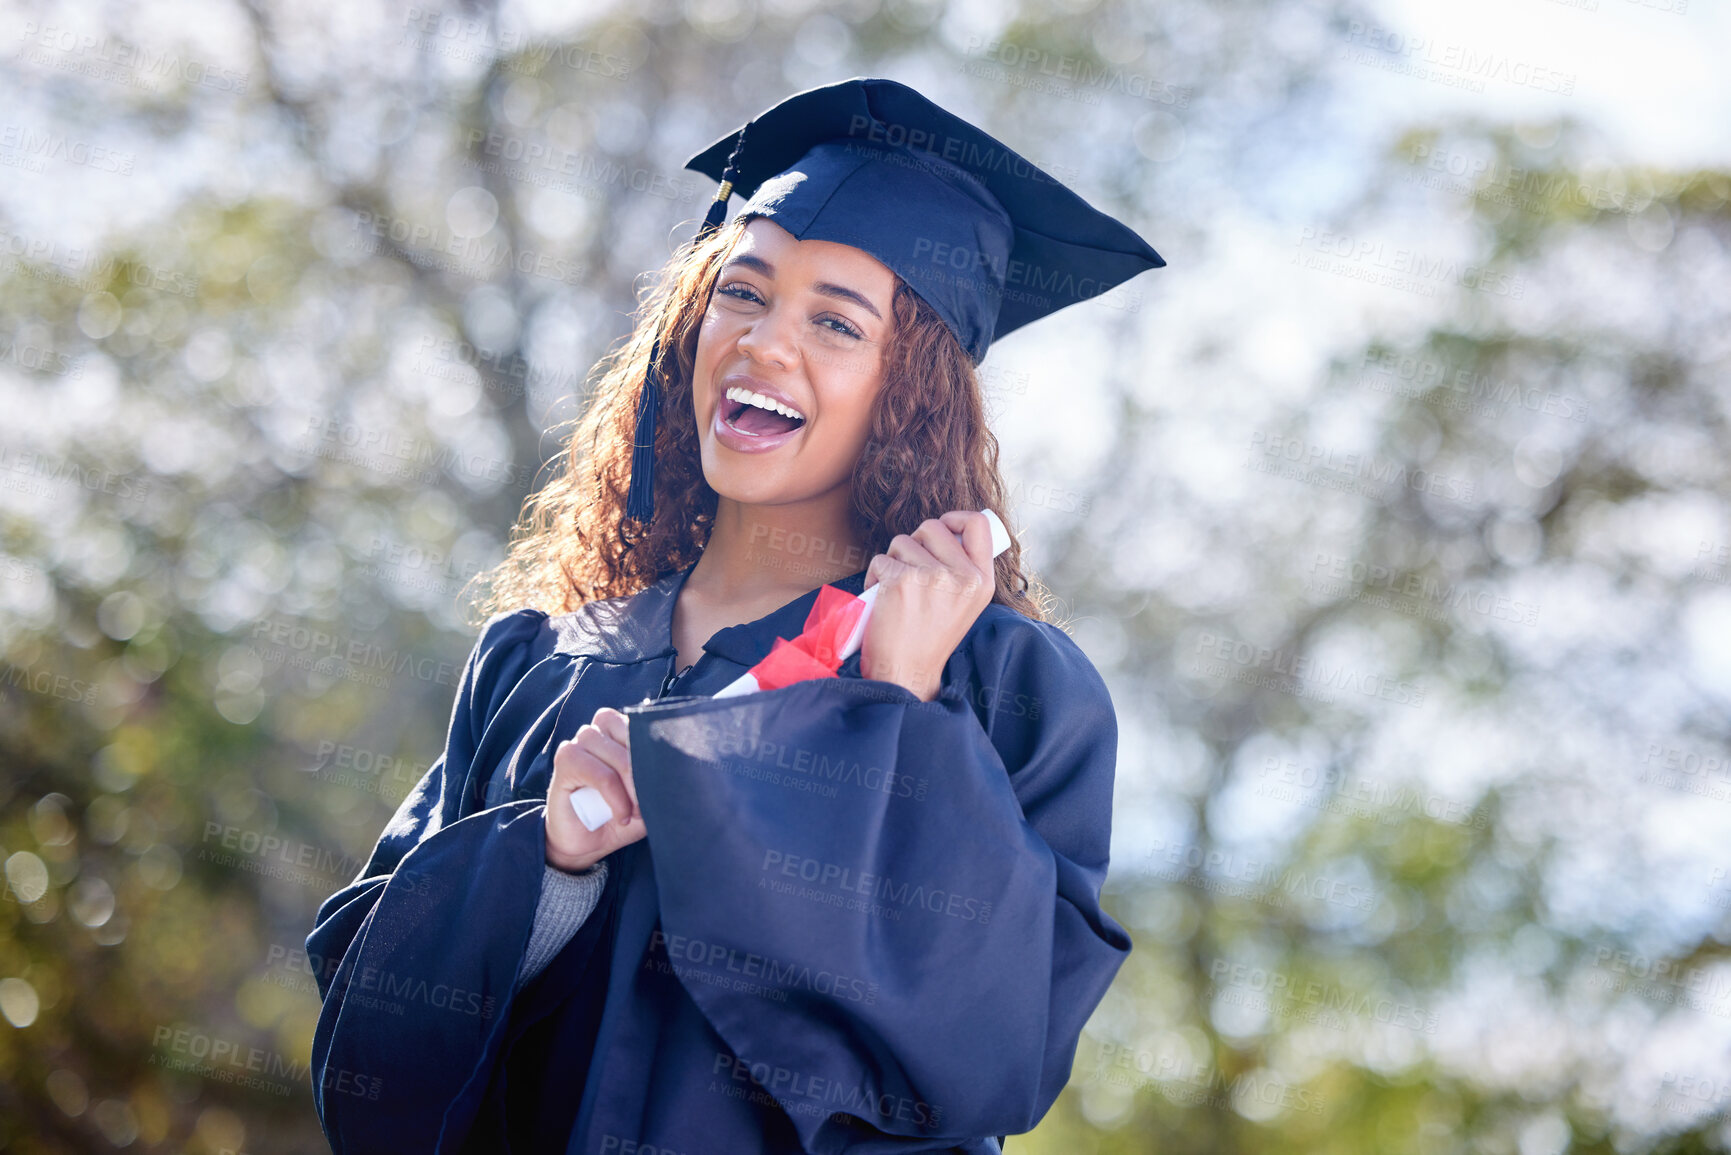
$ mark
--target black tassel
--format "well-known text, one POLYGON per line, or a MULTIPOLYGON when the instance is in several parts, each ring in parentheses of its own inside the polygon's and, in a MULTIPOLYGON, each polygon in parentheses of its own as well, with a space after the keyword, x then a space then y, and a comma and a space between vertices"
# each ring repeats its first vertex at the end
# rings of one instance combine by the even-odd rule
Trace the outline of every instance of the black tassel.
POLYGON ((657 370, 660 340, 659 334, 653 343, 637 410, 630 482, 624 516, 640 520, 646 526, 652 521, 654 508, 654 451, 660 395, 657 370))
MULTIPOLYGON (((630 480, 624 517, 638 520, 646 526, 652 522, 654 513, 654 453, 660 397, 658 366, 660 339, 659 333, 653 343, 637 410, 630 480)), ((724 219, 747 129, 742 126, 731 151, 716 194, 694 239, 694 244, 699 244, 719 227, 724 219)))
POLYGON ((741 155, 748 125, 740 128, 735 144, 731 151, 715 196, 697 233, 694 243, 700 243, 722 224, 734 181, 737 177, 737 164, 741 155))

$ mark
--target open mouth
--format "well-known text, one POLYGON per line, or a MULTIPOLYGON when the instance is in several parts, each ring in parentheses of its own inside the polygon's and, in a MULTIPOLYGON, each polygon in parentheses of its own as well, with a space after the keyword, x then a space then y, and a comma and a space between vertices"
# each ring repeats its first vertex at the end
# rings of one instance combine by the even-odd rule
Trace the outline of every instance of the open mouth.
POLYGON ((720 403, 722 419, 732 429, 748 436, 772 436, 790 432, 804 425, 805 418, 789 407, 755 392, 735 386, 728 389, 720 403))

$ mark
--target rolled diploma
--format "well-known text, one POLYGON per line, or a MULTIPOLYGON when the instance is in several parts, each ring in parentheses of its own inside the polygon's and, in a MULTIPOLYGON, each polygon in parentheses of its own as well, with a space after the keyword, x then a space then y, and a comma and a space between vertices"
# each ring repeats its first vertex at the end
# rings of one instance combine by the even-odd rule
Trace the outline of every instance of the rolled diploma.
MULTIPOLYGON (((613 818, 613 813, 602 792, 591 786, 583 786, 570 795, 571 803, 579 819, 589 831, 594 831, 613 818)), ((857 596, 866 605, 840 652, 840 659, 844 660, 859 650, 881 584, 875 584, 857 596)), ((982 511, 990 524, 994 559, 1010 545, 1010 536, 998 516, 990 509, 982 511)), ((758 692, 760 687, 751 673, 747 672, 713 696, 718 699, 758 692)))

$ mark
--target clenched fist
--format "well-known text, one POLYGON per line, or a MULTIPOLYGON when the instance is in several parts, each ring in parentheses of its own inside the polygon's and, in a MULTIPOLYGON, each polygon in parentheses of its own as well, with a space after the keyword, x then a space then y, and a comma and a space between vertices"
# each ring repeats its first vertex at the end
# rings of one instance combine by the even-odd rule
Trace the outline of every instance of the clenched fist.
POLYGON ((863 677, 899 683, 923 701, 934 701, 941 687, 941 676, 949 657, 994 596, 995 582, 991 524, 982 511, 950 511, 921 523, 911 535, 896 535, 883 553, 872 557, 862 589, 882 585, 864 635, 860 670, 863 677))
POLYGON ((557 747, 547 797, 545 824, 545 857, 550 866, 569 872, 583 871, 614 850, 644 838, 647 832, 638 809, 631 767, 627 718, 616 709, 601 708, 590 723, 579 728, 575 736, 557 747), (587 785, 599 789, 615 816, 595 831, 589 831, 578 818, 569 798, 577 789, 587 785))

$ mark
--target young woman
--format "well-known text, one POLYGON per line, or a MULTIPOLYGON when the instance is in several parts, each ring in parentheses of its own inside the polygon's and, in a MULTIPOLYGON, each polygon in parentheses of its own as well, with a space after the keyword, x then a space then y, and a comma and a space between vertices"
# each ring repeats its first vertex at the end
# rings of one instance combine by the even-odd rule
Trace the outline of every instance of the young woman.
POLYGON ((826 1151, 999 1151, 1005 1134, 1032 1129, 1067 1082, 1081 1029, 1129 952, 1129 937, 1098 905, 1107 863, 1117 725, 1103 679, 1030 593, 1015 544, 994 560, 984 510, 1005 508, 975 368, 993 336, 1164 262, 1144 242, 983 133, 892 81, 858 79, 792 96, 690 162, 724 181, 704 230, 670 265, 571 440, 567 473, 534 497, 459 687, 443 754, 398 810, 358 880, 326 901, 307 943, 325 1002, 313 1046, 318 1111, 336 1152, 552 1150, 626 1155, 826 1151), (800 629, 825 582, 852 593, 882 585, 861 650, 826 677, 734 699, 710 697, 800 629), (570 796, 584 785, 600 790, 615 816, 593 832, 577 819, 570 796), (733 223, 717 228, 731 185, 751 198, 733 223))

